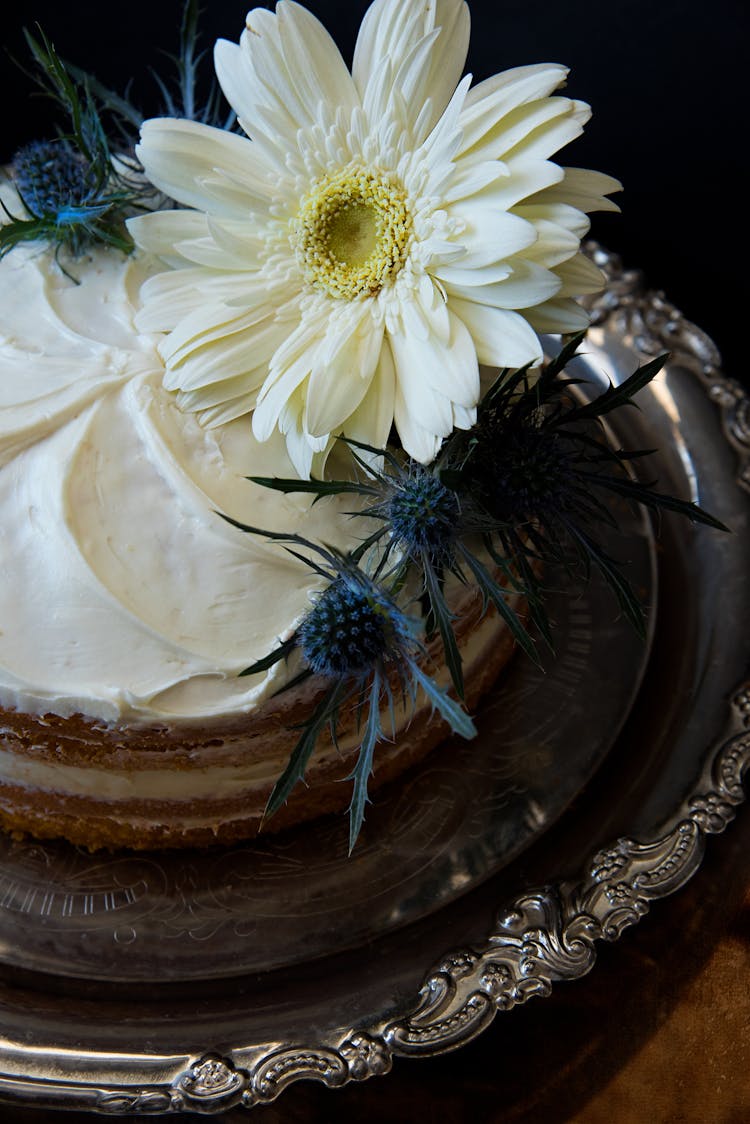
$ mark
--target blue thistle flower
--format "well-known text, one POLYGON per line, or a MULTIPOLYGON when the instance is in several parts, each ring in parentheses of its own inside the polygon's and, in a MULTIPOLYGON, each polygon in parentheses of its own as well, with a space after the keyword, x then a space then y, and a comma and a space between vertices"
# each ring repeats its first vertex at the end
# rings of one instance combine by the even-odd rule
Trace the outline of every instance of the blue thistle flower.
POLYGON ((14 179, 26 217, 15 216, 4 207, 10 221, 0 226, 0 258, 21 242, 41 240, 52 243, 59 264, 62 249, 75 258, 97 241, 129 253, 134 246, 124 226, 125 213, 145 194, 144 185, 126 177, 121 167, 113 163, 97 104, 92 94, 88 80, 75 81, 44 35, 38 40, 26 32, 27 43, 39 72, 36 82, 68 116, 70 130, 58 139, 32 142, 18 150, 14 160, 14 179))
POLYGON ((60 214, 87 203, 91 197, 92 186, 89 166, 83 156, 66 139, 31 142, 19 149, 13 160, 14 177, 17 188, 25 206, 30 213, 38 218, 50 218, 57 220, 60 214))
POLYGON ((350 853, 364 822, 368 783, 377 744, 384 736, 381 720, 381 709, 391 715, 391 734, 395 736, 395 690, 414 705, 420 688, 454 733, 469 739, 477 735, 473 721, 424 670, 419 662, 427 655, 419 639, 423 623, 405 614, 395 600, 393 585, 387 586, 365 573, 354 558, 314 544, 300 536, 265 531, 223 516, 229 523, 241 530, 287 544, 287 549, 329 582, 293 636, 268 655, 241 673, 247 676, 265 671, 298 648, 307 666, 294 684, 314 674, 329 680, 329 687, 306 723, 285 770, 270 795, 265 814, 270 817, 286 800, 303 777, 319 736, 328 725, 335 743, 342 707, 351 702, 364 724, 356 765, 348 778, 354 782, 350 811, 350 853), (313 553, 317 559, 299 553, 291 546, 300 546, 313 553))
POLYGON ((485 612, 492 604, 507 623, 518 645, 537 663, 537 650, 523 623, 510 602, 510 595, 522 591, 536 611, 535 589, 530 582, 522 588, 511 560, 491 551, 491 567, 500 572, 502 581, 498 581, 470 544, 475 537, 487 542, 497 528, 497 520, 476 508, 470 497, 464 497, 442 476, 438 467, 430 468, 411 461, 402 462, 388 450, 379 450, 352 440, 342 439, 368 476, 360 481, 306 481, 251 476, 254 483, 285 493, 309 493, 319 498, 330 494, 353 493, 372 499, 372 504, 351 515, 379 521, 381 525, 357 551, 358 558, 377 546, 380 556, 375 576, 387 578, 395 587, 403 583, 409 570, 415 568, 423 583, 422 599, 427 637, 439 633, 447 666, 458 698, 464 698, 464 684, 460 653, 454 630, 454 619, 445 597, 446 576, 453 575, 461 584, 467 584, 467 570, 482 594, 485 612), (382 471, 373 467, 373 459, 385 462, 382 471), (367 464, 359 455, 359 451, 371 456, 367 464))
POLYGON ((484 506, 505 522, 525 523, 543 517, 546 513, 563 510, 570 505, 573 470, 568 450, 556 431, 533 424, 517 428, 511 427, 501 435, 480 434, 474 464, 475 477, 481 481, 481 495, 484 506))
POLYGON ((426 552, 432 559, 447 563, 452 559, 457 528, 460 524, 460 506, 457 494, 443 483, 438 476, 420 466, 414 466, 410 474, 397 477, 393 485, 392 493, 387 502, 387 516, 391 525, 393 538, 413 557, 426 552))
MULTIPOLYGON (((613 590, 621 611, 641 636, 645 636, 644 610, 618 562, 599 545, 592 528, 618 525, 608 503, 613 494, 655 511, 669 510, 723 531, 728 528, 697 506, 657 492, 634 478, 629 469, 630 462, 646 456, 648 452, 612 448, 600 426, 602 417, 633 402, 633 396, 656 376, 668 358, 665 354, 647 363, 628 378, 584 403, 569 393, 581 380, 564 376, 566 365, 573 359, 584 337, 583 333, 570 340, 534 381, 528 379, 528 368, 502 372, 479 405, 476 423, 469 434, 455 433, 441 450, 442 473, 496 523, 491 548, 513 558, 524 580, 533 585, 533 565, 540 558, 586 580, 594 567, 613 590)), ((544 628, 544 616, 532 602, 531 609, 536 622, 544 628)))
POLYGON ((330 678, 357 678, 369 675, 375 667, 384 665, 395 651, 402 654, 413 646, 414 625, 384 591, 361 571, 344 569, 322 593, 301 625, 298 633, 299 645, 308 664, 314 673, 330 678))

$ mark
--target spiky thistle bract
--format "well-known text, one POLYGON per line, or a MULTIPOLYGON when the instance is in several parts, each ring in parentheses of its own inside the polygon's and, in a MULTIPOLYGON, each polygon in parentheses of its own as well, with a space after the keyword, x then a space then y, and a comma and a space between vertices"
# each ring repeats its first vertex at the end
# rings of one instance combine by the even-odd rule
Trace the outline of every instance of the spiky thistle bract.
POLYGON ((54 245, 57 257, 64 250, 74 259, 97 241, 129 253, 133 245, 124 225, 124 218, 143 193, 145 184, 136 182, 135 170, 124 161, 116 162, 111 152, 97 102, 87 82, 76 83, 42 31, 37 38, 27 31, 25 36, 35 66, 34 79, 66 118, 66 128, 53 140, 34 142, 22 147, 14 158, 12 175, 25 216, 14 215, 4 207, 9 221, 0 226, 0 258, 21 242, 42 240, 54 245))
MULTIPOLYGON (((146 207, 156 194, 132 151, 144 116, 128 98, 118 95, 75 66, 63 62, 40 27, 38 36, 24 32, 34 69, 28 74, 44 95, 52 100, 60 115, 61 125, 56 138, 33 141, 21 147, 13 158, 11 174, 24 214, 16 215, 3 205, 8 221, 0 226, 0 258, 21 242, 44 241, 53 246, 58 264, 71 277, 60 256, 76 259, 97 243, 128 253, 135 247, 125 225, 125 218, 146 207)), ((170 57, 176 70, 176 82, 171 82, 151 71, 163 99, 162 113, 231 129, 235 114, 221 112, 221 92, 213 78, 207 99, 202 105, 197 91, 203 53, 197 50, 199 10, 198 0, 187 0, 183 10, 179 55, 170 57)))
POLYGON ((405 581, 408 573, 415 570, 420 580, 427 635, 438 631, 455 690, 461 699, 464 695, 464 680, 453 615, 446 597, 446 581, 451 575, 461 584, 475 583, 481 592, 485 612, 491 604, 505 620, 518 644, 536 662, 538 658, 536 647, 514 605, 514 594, 522 593, 535 609, 538 598, 534 585, 521 582, 511 557, 491 559, 475 545, 498 531, 497 521, 475 505, 470 495, 462 495, 444 483, 436 467, 427 468, 411 460, 403 461, 390 450, 377 450, 361 443, 343 439, 364 474, 359 481, 322 481, 251 477, 254 483, 286 493, 302 492, 315 495, 316 500, 330 494, 356 493, 372 501, 351 516, 363 516, 380 524, 359 549, 362 553, 378 546, 380 554, 376 572, 398 585, 405 581), (384 467, 373 466, 378 457, 384 467), (359 453, 368 454, 367 462, 359 453))
POLYGON ((668 511, 726 532, 727 527, 696 504, 656 491, 653 481, 644 482, 632 473, 632 463, 646 459, 652 451, 613 448, 601 422, 616 410, 635 406, 634 396, 654 379, 668 360, 666 353, 643 365, 632 376, 594 396, 574 392, 584 381, 564 374, 586 336, 584 332, 567 342, 558 355, 533 379, 527 369, 502 372, 479 405, 476 425, 467 433, 456 432, 441 449, 437 472, 461 496, 468 496, 495 524, 492 540, 486 544, 493 555, 513 558, 522 576, 530 578, 536 561, 558 565, 587 579, 595 568, 611 588, 622 612, 640 634, 645 635, 644 611, 620 563, 611 556, 599 540, 602 528, 617 528, 617 519, 610 502, 614 496, 656 512, 668 511))
POLYGON ((352 851, 363 824, 376 745, 387 736, 395 737, 397 706, 415 706, 419 690, 455 734, 472 739, 477 731, 469 715, 433 680, 423 666, 427 652, 421 640, 422 622, 408 615, 396 600, 397 587, 367 574, 358 563, 359 559, 313 543, 300 536, 270 532, 224 517, 240 530, 283 543, 289 551, 328 582, 293 635, 271 652, 241 672, 246 676, 263 673, 296 650, 302 653, 303 671, 292 681, 295 685, 315 674, 329 683, 309 718, 302 724, 300 736, 284 771, 269 797, 264 816, 271 816, 286 802, 296 785, 302 781, 319 738, 327 728, 335 745, 344 711, 353 714, 360 739, 356 763, 348 779, 354 783, 349 811, 350 824, 349 847, 352 851), (383 730, 382 714, 389 715, 390 733, 383 730))

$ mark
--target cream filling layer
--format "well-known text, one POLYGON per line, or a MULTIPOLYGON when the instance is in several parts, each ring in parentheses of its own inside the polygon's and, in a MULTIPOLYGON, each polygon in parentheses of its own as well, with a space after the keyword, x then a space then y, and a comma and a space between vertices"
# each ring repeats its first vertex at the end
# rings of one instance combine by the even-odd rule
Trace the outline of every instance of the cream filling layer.
POLYGON ((4 784, 9 784, 32 790, 115 802, 129 800, 188 802, 210 798, 218 801, 272 785, 285 766, 283 761, 178 770, 170 769, 151 769, 136 771, 97 769, 31 760, 0 748, 0 775, 4 784))

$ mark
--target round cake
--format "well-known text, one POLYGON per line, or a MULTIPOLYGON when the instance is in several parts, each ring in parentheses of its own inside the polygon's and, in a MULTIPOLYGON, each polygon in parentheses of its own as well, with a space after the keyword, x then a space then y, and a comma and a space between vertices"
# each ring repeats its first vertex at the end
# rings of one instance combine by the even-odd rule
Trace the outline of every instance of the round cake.
MULTIPOLYGON (((268 797, 322 688, 318 679, 277 694, 298 669, 294 659, 247 679, 238 674, 296 630, 323 582, 280 544, 242 533, 219 517, 219 512, 273 531, 295 532, 345 551, 362 537, 361 522, 342 517, 353 497, 331 497, 313 505, 307 496, 279 496, 245 479, 263 470, 268 450, 255 443, 246 419, 207 430, 165 390, 156 337, 136 331, 134 320, 140 283, 157 266, 147 258, 98 250, 76 264, 76 280, 62 274, 51 252, 36 246, 18 249, 0 262, 0 569, 0 820, 7 828, 41 837, 61 836, 88 847, 201 845, 244 838, 257 832, 268 797)), ((322 738, 306 780, 267 825, 270 830, 349 805, 352 785, 340 783, 351 771, 359 741, 350 715, 337 744, 322 738)), ((480 597, 472 589, 460 595, 458 633, 472 707, 511 654, 513 640, 494 614, 482 616, 480 597)), ((393 777, 445 737, 447 728, 423 697, 397 715, 398 737, 379 746, 372 785, 393 777)))
POLYGON ((576 336, 589 322, 577 298, 601 289, 602 273, 580 250, 590 211, 618 209, 606 196, 621 185, 598 172, 558 166, 550 157, 582 132, 589 106, 557 93, 568 73, 558 64, 523 65, 474 85, 465 73, 471 19, 465 0, 375 0, 361 24, 351 70, 319 20, 293 0, 280 0, 275 10, 251 9, 237 43, 219 39, 213 54, 218 86, 200 107, 193 5, 184 10, 176 83, 157 79, 167 116, 146 119, 116 157, 106 126, 121 145, 139 112, 65 67, 47 37, 28 37, 39 81, 67 117, 56 138, 33 141, 17 152, 4 190, 0 250, 0 819, 9 829, 99 846, 201 845, 253 835, 267 810, 274 828, 350 804, 352 845, 363 820, 370 772, 376 785, 415 761, 450 731, 473 737, 470 713, 518 643, 533 651, 519 617, 523 597, 548 642, 535 571, 552 509, 551 556, 560 561, 560 529, 590 566, 613 567, 571 514, 587 519, 605 506, 589 499, 591 444, 544 428, 543 416, 558 417, 554 360, 538 383, 527 373, 543 363, 539 332, 576 336))

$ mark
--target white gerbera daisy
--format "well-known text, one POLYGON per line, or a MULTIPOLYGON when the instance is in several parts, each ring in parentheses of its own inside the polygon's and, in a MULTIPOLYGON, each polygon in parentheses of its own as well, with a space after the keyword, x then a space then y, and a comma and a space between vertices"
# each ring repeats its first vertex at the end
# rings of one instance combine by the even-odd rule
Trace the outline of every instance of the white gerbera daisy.
POLYGON ((218 78, 249 139, 188 121, 158 119, 145 122, 138 154, 152 182, 189 209, 146 215, 130 223, 135 242, 173 267, 145 284, 138 328, 168 333, 162 344, 166 388, 176 391, 181 405, 215 426, 252 411, 253 433, 263 442, 279 427, 298 473, 306 477, 338 433, 383 448, 394 423, 406 453, 427 464, 451 430, 472 425, 479 393, 479 364, 513 368, 541 359, 537 331, 570 332, 585 326, 586 316, 572 298, 601 288, 601 275, 578 251, 588 225, 585 211, 617 208, 603 196, 620 184, 596 172, 560 168, 548 157, 580 133, 590 109, 582 103, 551 95, 567 76, 559 65, 525 66, 470 87, 470 76, 461 80, 469 39, 469 12, 464 0, 375 0, 361 25, 351 75, 323 25, 293 0, 281 0, 275 12, 251 10, 239 45, 220 40, 214 53, 218 78))

